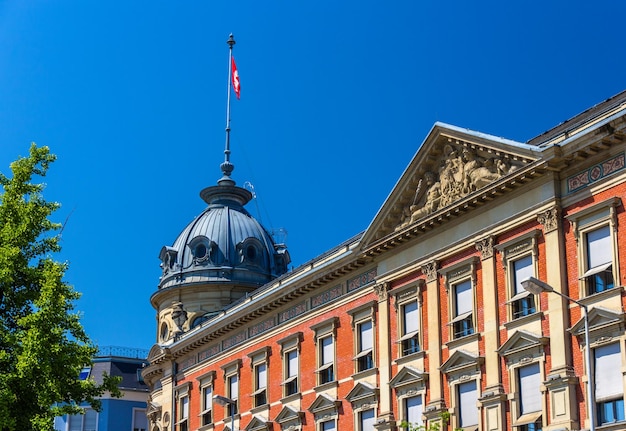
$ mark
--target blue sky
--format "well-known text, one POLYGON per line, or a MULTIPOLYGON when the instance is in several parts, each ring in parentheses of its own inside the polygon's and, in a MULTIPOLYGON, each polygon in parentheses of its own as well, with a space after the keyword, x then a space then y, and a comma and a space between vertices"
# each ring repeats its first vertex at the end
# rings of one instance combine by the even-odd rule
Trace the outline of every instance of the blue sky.
POLYGON ((258 198, 247 207, 268 229, 285 229, 294 267, 300 265, 366 228, 436 120, 523 142, 625 89, 626 49, 620 17, 626 16, 626 2, 616 1, 451 1, 178 1, 16 1, 0 1, 0 171, 8 173, 9 162, 27 153, 30 142, 48 146, 58 157, 46 178, 45 197, 63 204, 53 219, 66 222, 59 259, 71 263, 65 279, 84 295, 76 305, 88 333, 98 345, 149 348, 156 339, 155 313, 149 301, 160 276, 158 255, 205 206, 198 193, 221 178, 225 134, 228 55, 227 38, 232 31, 237 42, 234 52, 242 84, 241 100, 232 100, 231 162, 236 166, 232 176, 239 185, 252 182, 258 198))

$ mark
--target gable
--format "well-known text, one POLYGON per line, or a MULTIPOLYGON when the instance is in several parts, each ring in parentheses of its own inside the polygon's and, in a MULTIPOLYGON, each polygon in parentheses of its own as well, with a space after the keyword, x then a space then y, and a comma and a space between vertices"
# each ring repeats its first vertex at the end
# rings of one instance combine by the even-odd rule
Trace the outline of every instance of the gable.
POLYGON ((424 384, 428 376, 428 374, 418 370, 410 366, 405 366, 390 380, 389 384, 392 388, 396 388, 401 386, 410 385, 415 385, 419 383, 424 384))
POLYGON ((373 387, 366 383, 357 383, 355 386, 345 397, 349 402, 354 403, 354 402, 369 398, 377 398, 378 394, 378 389, 373 387))
POLYGON ((445 374, 460 371, 460 370, 473 369, 477 370, 480 365, 484 362, 484 358, 472 353, 461 350, 457 350, 441 365, 440 370, 445 374))
MULTIPOLYGON (((594 307, 589 312, 587 317, 589 324, 589 332, 613 332, 617 329, 619 331, 623 331, 625 317, 625 313, 618 312, 601 307, 594 307)), ((579 336, 584 335, 585 325, 585 319, 583 317, 568 330, 573 334, 579 336)))
POLYGON ((538 349, 542 346, 548 343, 548 338, 535 335, 527 331, 519 330, 514 333, 497 351, 500 356, 507 357, 517 353, 526 352, 530 351, 532 349, 538 349))
POLYGON ((506 183, 506 190, 521 186, 524 182, 506 181, 518 176, 540 158, 540 151, 536 147, 448 125, 437 123, 421 146, 364 235, 362 241, 363 248, 385 237, 409 228, 449 210, 480 191, 495 184, 506 183))

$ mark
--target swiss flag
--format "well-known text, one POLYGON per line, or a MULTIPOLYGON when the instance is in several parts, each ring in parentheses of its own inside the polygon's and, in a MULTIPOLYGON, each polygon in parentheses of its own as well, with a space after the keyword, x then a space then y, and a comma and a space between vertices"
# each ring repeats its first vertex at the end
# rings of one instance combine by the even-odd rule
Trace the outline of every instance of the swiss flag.
POLYGON ((231 57, 232 73, 232 83, 234 91, 237 97, 237 99, 240 99, 240 81, 234 57, 231 57))

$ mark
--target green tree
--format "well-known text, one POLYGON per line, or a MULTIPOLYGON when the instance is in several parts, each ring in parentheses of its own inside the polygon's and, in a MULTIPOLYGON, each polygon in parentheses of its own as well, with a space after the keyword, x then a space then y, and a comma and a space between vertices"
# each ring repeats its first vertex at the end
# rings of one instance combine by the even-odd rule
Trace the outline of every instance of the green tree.
POLYGON ((115 396, 122 396, 117 386, 119 379, 104 374, 98 383, 93 379, 79 380, 78 376, 82 367, 91 363, 97 349, 85 332, 73 304, 81 295, 62 279, 68 264, 55 261, 51 255, 60 251, 59 236, 61 225, 50 220, 49 216, 59 208, 59 204, 46 201, 42 195, 44 184, 32 183, 33 176, 44 177, 50 164, 57 158, 46 148, 31 144, 29 156, 20 158, 11 164, 12 178, 0 173, 0 296, 0 431, 27 430, 53 430, 53 416, 81 413, 80 403, 86 403, 97 409, 101 407, 97 398, 108 391, 115 396))

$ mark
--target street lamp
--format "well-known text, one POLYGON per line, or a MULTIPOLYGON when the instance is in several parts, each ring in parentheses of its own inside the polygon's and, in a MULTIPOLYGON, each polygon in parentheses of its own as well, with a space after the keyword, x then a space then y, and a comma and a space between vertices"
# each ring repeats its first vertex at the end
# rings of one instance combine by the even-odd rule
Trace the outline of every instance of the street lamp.
POLYGON ((590 424, 590 431, 595 431, 595 377, 591 367, 591 358, 589 338, 589 331, 588 308, 586 305, 566 295, 557 291, 550 285, 533 277, 529 277, 519 282, 525 290, 536 295, 542 292, 554 293, 580 306, 584 312, 584 319, 585 341, 586 346, 585 357, 587 365, 588 378, 587 391, 588 413, 590 424))
POLYGON ((230 405, 230 409, 231 415, 230 414, 231 431, 235 431, 234 428, 234 419, 235 407, 237 403, 236 401, 221 395, 214 395, 213 397, 213 401, 223 407, 230 405))

